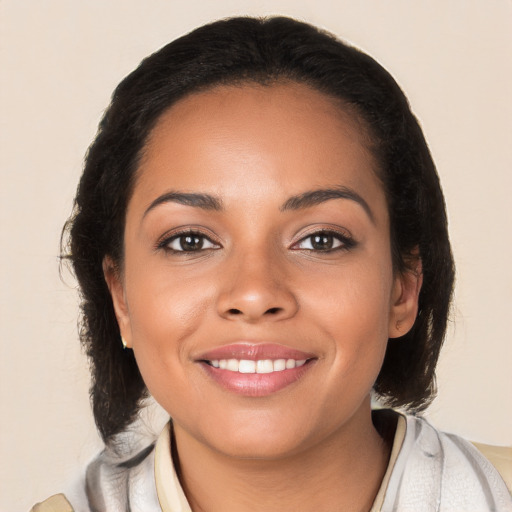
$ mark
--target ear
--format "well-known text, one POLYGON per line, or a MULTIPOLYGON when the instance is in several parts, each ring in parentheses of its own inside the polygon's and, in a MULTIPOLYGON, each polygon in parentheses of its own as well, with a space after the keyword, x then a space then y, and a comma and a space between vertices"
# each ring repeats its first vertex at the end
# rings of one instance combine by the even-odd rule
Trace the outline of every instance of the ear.
POLYGON ((414 268, 409 269, 397 275, 394 282, 389 320, 388 333, 389 338, 396 338, 407 334, 415 322, 418 310, 418 301, 423 279, 422 266, 421 259, 418 257, 414 268))
POLYGON ((102 262, 104 277, 111 295, 118 324, 122 339, 121 341, 125 347, 132 348, 132 341, 130 319, 129 311, 126 299, 126 296, 121 274, 118 267, 109 256, 105 256, 102 262))

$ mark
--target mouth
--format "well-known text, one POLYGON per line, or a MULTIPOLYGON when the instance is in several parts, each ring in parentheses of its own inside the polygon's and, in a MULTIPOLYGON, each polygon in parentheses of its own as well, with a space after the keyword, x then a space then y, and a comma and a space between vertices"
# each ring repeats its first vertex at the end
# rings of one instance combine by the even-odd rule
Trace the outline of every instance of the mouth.
POLYGON ((275 344, 252 344, 240 343, 217 348, 203 355, 195 361, 200 363, 206 374, 218 385, 226 391, 244 396, 261 397, 275 393, 301 380, 314 365, 318 358, 312 354, 275 344))

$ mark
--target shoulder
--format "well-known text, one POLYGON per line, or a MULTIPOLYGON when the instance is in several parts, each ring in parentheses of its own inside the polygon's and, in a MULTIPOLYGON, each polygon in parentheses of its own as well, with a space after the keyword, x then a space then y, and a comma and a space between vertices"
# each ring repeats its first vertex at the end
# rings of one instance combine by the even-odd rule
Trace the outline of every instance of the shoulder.
POLYGON ((151 399, 147 399, 136 420, 124 431, 113 437, 99 454, 90 462, 85 470, 65 488, 64 493, 53 496, 33 507, 30 512, 76 512, 138 510, 146 512, 161 512, 157 494, 155 478, 155 442, 170 420, 167 413, 151 399))
POLYGON ((74 512, 73 508, 69 502, 63 494, 59 494, 52 496, 43 502, 36 504, 29 512, 74 512))
POLYGON ((51 497, 41 503, 35 505, 30 512, 78 512, 140 510, 147 512, 161 512, 156 492, 154 473, 154 445, 151 444, 129 458, 120 456, 108 449, 104 450, 88 465, 84 475, 64 494, 59 494, 51 497))
POLYGON ((506 446, 495 446, 481 443, 471 442, 492 464, 498 471, 505 482, 510 492, 512 492, 512 447, 506 446))
POLYGON ((406 431, 400 451, 395 463, 386 494, 388 507, 382 510, 414 510, 418 512, 431 510, 448 511, 468 510, 483 511, 512 511, 512 499, 502 478, 493 465, 472 444, 458 436, 438 431, 425 419, 413 416, 406 416, 406 431))

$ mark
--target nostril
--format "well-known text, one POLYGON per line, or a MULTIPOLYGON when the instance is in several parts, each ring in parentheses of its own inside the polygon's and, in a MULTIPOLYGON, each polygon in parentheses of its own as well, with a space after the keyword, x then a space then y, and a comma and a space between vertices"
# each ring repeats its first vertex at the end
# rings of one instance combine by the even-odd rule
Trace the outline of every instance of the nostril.
POLYGON ((273 308, 268 309, 266 313, 274 315, 281 311, 281 308, 277 307, 273 307, 273 308))
POLYGON ((233 315, 240 315, 242 312, 238 309, 232 308, 228 310, 228 314, 233 315))

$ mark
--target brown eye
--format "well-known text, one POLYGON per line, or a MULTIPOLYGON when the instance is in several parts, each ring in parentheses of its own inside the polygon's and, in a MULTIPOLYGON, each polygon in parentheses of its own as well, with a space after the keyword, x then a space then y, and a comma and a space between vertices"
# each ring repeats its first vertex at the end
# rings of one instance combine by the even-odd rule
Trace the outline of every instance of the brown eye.
POLYGON ((202 249, 204 238, 194 235, 183 235, 178 238, 178 240, 181 250, 186 251, 193 251, 202 249))
POLYGON ((209 238, 202 234, 198 233, 183 233, 174 236, 164 241, 160 246, 173 252, 181 252, 186 253, 202 251, 202 250, 215 249, 219 248, 219 245, 212 242, 209 238))
POLYGON ((329 234, 319 233, 321 234, 316 234, 311 236, 311 245, 314 250, 329 250, 333 248, 334 244, 334 237, 329 234))
POLYGON ((336 232, 326 231, 318 231, 320 232, 313 233, 305 237, 296 244, 293 249, 305 250, 321 252, 328 252, 337 250, 348 249, 354 246, 355 242, 349 237, 336 232))

